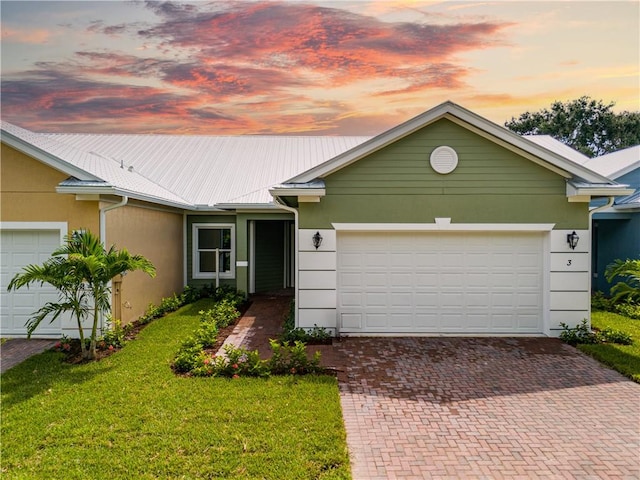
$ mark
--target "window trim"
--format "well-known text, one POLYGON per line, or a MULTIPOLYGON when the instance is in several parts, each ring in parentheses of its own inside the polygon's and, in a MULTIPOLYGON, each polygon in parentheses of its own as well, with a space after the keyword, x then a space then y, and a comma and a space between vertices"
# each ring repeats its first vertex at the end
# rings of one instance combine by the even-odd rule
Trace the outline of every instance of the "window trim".
POLYGON ((230 249, 221 249, 225 251, 230 250, 230 272, 219 272, 219 278, 224 279, 235 279, 235 252, 236 248, 235 239, 235 224, 219 223, 192 223, 192 279, 216 279, 216 273, 200 272, 199 268, 200 262, 200 251, 198 247, 198 231, 201 229, 213 229, 217 230, 230 229, 231 242, 230 249))

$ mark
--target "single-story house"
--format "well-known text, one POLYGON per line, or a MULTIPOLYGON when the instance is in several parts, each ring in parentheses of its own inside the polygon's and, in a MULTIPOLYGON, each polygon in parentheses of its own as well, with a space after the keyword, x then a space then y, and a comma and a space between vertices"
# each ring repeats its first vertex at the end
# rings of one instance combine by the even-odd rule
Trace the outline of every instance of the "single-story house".
MULTIPOLYGON (((226 284, 251 294, 290 287, 295 290, 297 326, 305 328, 320 326, 338 335, 419 335, 423 334, 490 335, 558 335, 561 321, 572 326, 589 317, 590 235, 590 200, 630 195, 634 191, 552 150, 509 131, 453 103, 448 101, 375 137, 207 136, 57 134, 34 133, 7 123, 2 123, 2 263, 2 334, 21 335, 21 323, 44 299, 16 292, 6 293, 7 280, 21 265, 43 260, 68 232, 81 228, 98 231, 105 242, 147 256, 159 270, 154 281, 136 273, 118 280, 114 290, 113 315, 127 322, 140 315, 147 305, 185 285, 226 284)), ((49 333, 73 333, 64 322, 49 333)))

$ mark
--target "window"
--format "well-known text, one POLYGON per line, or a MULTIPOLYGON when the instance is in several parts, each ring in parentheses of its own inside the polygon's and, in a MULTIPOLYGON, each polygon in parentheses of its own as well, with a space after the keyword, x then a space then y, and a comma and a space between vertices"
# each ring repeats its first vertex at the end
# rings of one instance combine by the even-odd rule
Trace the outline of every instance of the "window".
POLYGON ((230 224, 193 224, 193 278, 216 278, 216 248, 218 251, 218 266, 220 278, 235 278, 235 226, 230 224))

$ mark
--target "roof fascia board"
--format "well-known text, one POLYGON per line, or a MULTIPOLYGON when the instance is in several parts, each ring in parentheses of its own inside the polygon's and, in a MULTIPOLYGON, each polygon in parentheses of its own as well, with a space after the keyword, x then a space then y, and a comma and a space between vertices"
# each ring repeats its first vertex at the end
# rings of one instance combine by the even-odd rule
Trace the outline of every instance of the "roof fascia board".
POLYGON ((634 193, 636 191, 630 188, 626 185, 618 185, 604 186, 600 185, 594 186, 575 186, 568 182, 566 186, 566 193, 568 198, 577 197, 611 197, 628 196, 634 193))
POLYGON ((281 188, 275 187, 268 190, 272 196, 305 196, 324 197, 326 194, 326 190, 323 188, 281 188))
POLYGON ((84 170, 49 153, 31 144, 26 141, 15 136, 8 132, 3 130, 1 133, 1 140, 8 145, 17 150, 45 164, 50 167, 83 181, 102 181, 102 179, 92 175, 84 170))
POLYGON ((142 194, 141 193, 118 188, 111 185, 101 186, 62 186, 58 185, 56 188, 56 193, 67 194, 88 194, 111 195, 126 196, 138 200, 159 205, 181 209, 190 209, 194 207, 186 203, 180 203, 142 194))
MULTIPOLYGON (((277 206, 272 203, 248 203, 244 204, 238 203, 231 203, 227 204, 216 204, 215 208, 226 210, 234 210, 238 212, 258 211, 271 210, 280 210, 277 206)), ((205 208, 211 208, 210 206, 205 208)))

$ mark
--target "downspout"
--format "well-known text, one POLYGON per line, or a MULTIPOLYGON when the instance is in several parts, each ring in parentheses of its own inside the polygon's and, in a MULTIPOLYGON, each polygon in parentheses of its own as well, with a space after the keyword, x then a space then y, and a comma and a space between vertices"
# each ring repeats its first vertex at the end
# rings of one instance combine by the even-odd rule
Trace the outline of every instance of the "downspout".
POLYGON ((122 196, 122 200, 119 203, 107 206, 103 208, 100 208, 100 215, 99 219, 100 223, 99 227, 100 229, 100 239, 102 244, 106 247, 106 212, 125 206, 128 202, 128 196, 122 196))
MULTIPOLYGON (((593 216, 594 214, 611 207, 614 203, 616 197, 610 196, 606 204, 595 208, 589 211, 589 221, 588 225, 589 229, 589 245, 590 257, 593 258, 593 253, 591 250, 593 243, 592 235, 593 225, 593 216)), ((593 261, 590 261, 588 266, 589 276, 589 282, 590 294, 592 290, 593 274, 593 261)), ((588 309, 589 321, 589 325, 591 325, 591 302, 589 302, 588 309)))
POLYGON ((295 326, 298 326, 299 314, 298 316, 299 308, 299 242, 298 238, 299 234, 299 223, 298 210, 292 207, 287 206, 280 201, 279 197, 275 196, 274 197, 275 204, 282 209, 293 213, 294 217, 294 227, 295 231, 294 246, 295 272, 294 276, 295 290, 294 298, 295 306, 294 312, 295 320, 295 326))
MULTIPOLYGON (((125 206, 128 202, 128 196, 122 196, 122 200, 119 203, 107 206, 99 209, 99 218, 100 240, 104 248, 106 248, 106 212, 125 206)), ((102 332, 104 329, 104 318, 100 318, 101 322, 100 329, 102 332)), ((110 305, 112 301, 112 297, 110 293, 109 298, 110 305)), ((112 282, 110 281, 108 285, 109 289, 111 289, 112 282)))

